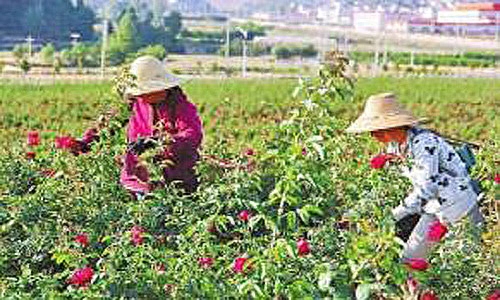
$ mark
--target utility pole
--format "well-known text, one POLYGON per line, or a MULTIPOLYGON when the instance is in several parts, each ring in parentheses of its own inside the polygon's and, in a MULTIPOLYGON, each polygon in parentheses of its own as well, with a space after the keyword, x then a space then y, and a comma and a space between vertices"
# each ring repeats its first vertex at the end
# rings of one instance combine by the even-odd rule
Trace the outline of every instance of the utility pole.
POLYGON ((36 39, 32 38, 31 33, 25 40, 28 44, 28 57, 31 58, 32 56, 32 47, 33 49, 32 45, 35 40, 36 39))
POLYGON ((229 15, 227 16, 226 27, 226 48, 225 57, 228 58, 230 57, 230 31, 231 25, 229 15))
POLYGON ((105 17, 103 21, 103 31, 101 53, 101 60, 100 64, 101 70, 101 79, 104 79, 105 75, 106 59, 106 53, 107 47, 109 26, 109 22, 107 18, 105 17))
POLYGON ((247 40, 245 37, 243 40, 243 61, 242 72, 242 76, 245 77, 247 76, 247 40))
POLYGON ((240 35, 242 42, 242 76, 245 77, 247 76, 247 41, 249 38, 249 32, 239 27, 237 27, 237 29, 240 34, 240 35))

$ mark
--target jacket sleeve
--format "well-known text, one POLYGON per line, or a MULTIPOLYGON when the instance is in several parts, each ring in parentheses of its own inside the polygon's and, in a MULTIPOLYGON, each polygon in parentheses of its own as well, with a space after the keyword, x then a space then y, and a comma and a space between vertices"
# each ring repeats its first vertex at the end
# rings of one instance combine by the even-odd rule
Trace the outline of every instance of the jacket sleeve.
POLYGON ((441 176, 439 172, 439 139, 431 133, 425 133, 415 136, 411 142, 410 149, 412 161, 412 165, 408 175, 413 185, 413 190, 398 207, 392 211, 397 221, 408 215, 421 212, 423 207, 428 201, 437 197, 438 185, 441 176))
POLYGON ((170 151, 173 156, 177 158, 180 158, 194 155, 201 144, 203 136, 202 123, 195 106, 191 103, 187 101, 182 101, 177 107, 175 124, 176 126, 177 132, 172 135, 172 139, 170 147, 170 151))
POLYGON ((116 134, 116 124, 119 124, 119 127, 123 127, 128 123, 128 119, 122 117, 116 109, 110 109, 104 113, 99 116, 94 125, 86 130, 81 138, 77 140, 79 149, 75 149, 76 153, 77 152, 85 153, 90 151, 92 143, 99 141, 100 131, 107 127, 110 131, 111 136, 112 135, 116 134), (110 121, 114 121, 114 125, 110 126, 110 121))

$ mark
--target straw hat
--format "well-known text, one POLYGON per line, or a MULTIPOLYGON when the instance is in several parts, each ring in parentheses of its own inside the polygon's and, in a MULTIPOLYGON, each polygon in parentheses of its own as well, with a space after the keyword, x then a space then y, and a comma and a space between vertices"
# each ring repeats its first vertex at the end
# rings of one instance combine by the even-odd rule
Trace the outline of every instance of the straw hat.
POLYGON ((391 93, 386 93, 382 94, 374 95, 367 100, 364 111, 361 115, 346 131, 352 133, 357 133, 374 131, 405 126, 414 126, 426 120, 424 119, 418 119, 412 115, 409 111, 406 110, 398 103, 395 95, 391 93))
POLYGON ((136 59, 130 66, 130 74, 135 76, 134 86, 130 86, 126 89, 125 94, 133 96, 137 96, 150 93, 168 89, 180 85, 181 79, 169 74, 162 63, 154 57, 150 56, 143 56, 136 59))

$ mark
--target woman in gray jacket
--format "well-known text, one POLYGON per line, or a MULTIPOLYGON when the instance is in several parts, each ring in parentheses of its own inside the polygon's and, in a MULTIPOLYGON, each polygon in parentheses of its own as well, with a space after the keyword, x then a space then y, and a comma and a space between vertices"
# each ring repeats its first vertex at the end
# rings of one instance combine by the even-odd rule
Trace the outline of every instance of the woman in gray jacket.
POLYGON ((431 237, 433 228, 437 225, 444 229, 444 235, 448 226, 455 224, 470 213, 474 223, 479 224, 483 222, 477 203, 478 195, 473 185, 466 166, 454 148, 443 138, 431 131, 418 127, 420 121, 399 105, 394 94, 387 93, 373 96, 368 99, 364 112, 346 131, 353 133, 370 132, 374 138, 383 143, 388 145, 388 153, 384 157, 388 160, 403 160, 406 166, 401 167, 403 175, 407 177, 413 185, 413 191, 404 199, 400 205, 393 209, 393 214, 396 221, 400 221, 407 217, 416 215, 420 217, 406 244, 403 255, 403 259, 426 258, 435 239, 431 237))

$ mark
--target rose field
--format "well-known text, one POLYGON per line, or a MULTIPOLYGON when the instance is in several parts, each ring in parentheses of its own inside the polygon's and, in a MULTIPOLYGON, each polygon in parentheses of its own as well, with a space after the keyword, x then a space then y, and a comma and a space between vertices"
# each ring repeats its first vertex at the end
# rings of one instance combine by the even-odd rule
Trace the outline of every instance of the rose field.
POLYGON ((202 115, 205 134, 201 160, 197 168, 201 184, 197 192, 186 196, 171 186, 135 200, 119 183, 119 156, 126 152, 125 131, 118 120, 111 119, 90 153, 76 156, 62 148, 60 136, 80 137, 96 118, 110 107, 119 108, 122 116, 127 112, 110 83, 35 85, 0 84, 0 299, 7 299, 221 299, 500 299, 500 81, 487 79, 393 78, 384 77, 356 80, 352 89, 344 79, 335 75, 328 80, 299 81, 290 79, 262 80, 191 80, 183 87, 202 115), (480 204, 487 221, 484 229, 472 228, 467 219, 450 229, 442 241, 437 242, 425 266, 402 264, 400 259, 404 244, 395 235, 395 224, 391 212, 411 189, 410 183, 393 168, 371 169, 369 160, 383 149, 367 135, 348 135, 343 131, 361 111, 368 95, 387 91, 395 92, 401 101, 418 116, 431 119, 427 125, 446 136, 463 139, 480 145, 472 176, 480 181, 485 196, 480 204), (39 132, 39 143, 27 143, 28 132, 39 132))

